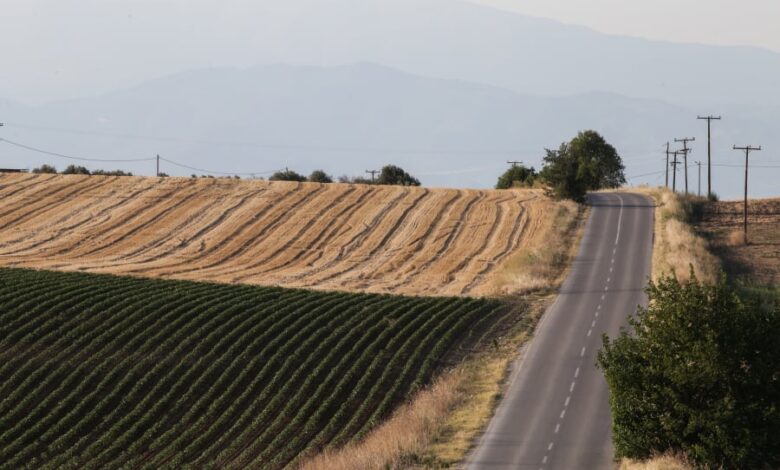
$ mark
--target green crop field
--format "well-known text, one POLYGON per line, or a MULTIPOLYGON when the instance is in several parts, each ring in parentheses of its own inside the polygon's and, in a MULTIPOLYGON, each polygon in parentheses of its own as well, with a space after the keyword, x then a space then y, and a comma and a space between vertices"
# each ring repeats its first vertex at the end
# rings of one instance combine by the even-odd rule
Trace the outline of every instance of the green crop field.
POLYGON ((336 446, 362 436, 423 385, 456 347, 465 346, 510 311, 498 301, 461 298, 429 298, 324 292, 12 269, 0 269, 0 468, 177 468, 182 467, 283 468, 324 447, 336 446))

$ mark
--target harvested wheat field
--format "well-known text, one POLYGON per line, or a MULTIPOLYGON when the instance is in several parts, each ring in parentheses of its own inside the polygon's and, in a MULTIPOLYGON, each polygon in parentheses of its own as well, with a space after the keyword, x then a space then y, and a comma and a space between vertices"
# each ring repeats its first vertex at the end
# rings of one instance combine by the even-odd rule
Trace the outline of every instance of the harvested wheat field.
POLYGON ((748 204, 748 234, 749 244, 745 246, 743 240, 744 206, 742 201, 725 201, 705 204, 699 219, 696 223, 696 229, 710 240, 712 249, 724 262, 724 267, 729 274, 745 281, 767 285, 780 285, 780 198, 772 199, 749 199, 748 204))
POLYGON ((425 295, 489 295, 526 289, 525 283, 539 280, 514 281, 505 268, 519 247, 544 245, 554 227, 556 214, 563 210, 575 213, 578 209, 551 201, 535 190, 511 191, 430 189, 409 187, 249 181, 222 179, 120 177, 61 175, 4 174, 0 176, 0 265, 169 278, 321 289, 425 295))

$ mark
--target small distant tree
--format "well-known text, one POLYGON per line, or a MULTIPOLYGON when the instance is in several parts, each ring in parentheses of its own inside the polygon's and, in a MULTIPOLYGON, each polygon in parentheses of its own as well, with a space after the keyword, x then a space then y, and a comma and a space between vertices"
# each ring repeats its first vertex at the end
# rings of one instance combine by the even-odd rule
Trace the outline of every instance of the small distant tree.
POLYGON ((56 174, 57 172, 56 168, 54 166, 46 164, 44 164, 39 167, 33 169, 31 173, 40 174, 56 174))
POLYGON ((122 170, 105 170, 99 169, 91 172, 92 175, 115 176, 133 176, 132 172, 126 172, 122 170))
POLYGON ((332 183, 333 181, 332 177, 326 173, 322 170, 315 170, 309 175, 308 180, 309 182, 324 183, 332 183))
POLYGON ((649 307, 639 309, 636 317, 630 319, 631 333, 624 331, 615 339, 603 338, 603 348, 598 355, 598 364, 604 370, 610 393, 613 436, 617 457, 644 459, 656 453, 682 453, 695 463, 706 468, 739 469, 780 468, 780 340, 780 308, 750 299, 740 299, 727 284, 724 276, 715 286, 699 283, 692 272, 691 281, 679 282, 675 277, 667 277, 648 287, 649 307))
POLYGON ((275 172, 269 179, 271 181, 291 181, 304 182, 307 180, 306 177, 292 170, 286 169, 287 170, 279 171, 275 172))
POLYGON ((88 169, 83 166, 79 166, 70 164, 61 172, 67 175, 72 174, 89 175, 92 173, 88 169))
POLYGON ((536 170, 532 167, 529 168, 522 165, 514 165, 500 176, 496 185, 496 189, 509 189, 513 187, 529 187, 533 186, 536 175, 536 170))
POLYGON ((398 166, 392 165, 386 165, 381 170, 375 184, 386 185, 416 186, 420 186, 420 181, 398 166))
POLYGON ((549 192, 553 197, 572 199, 578 201, 584 201, 587 191, 620 187, 625 183, 624 166, 621 158, 614 147, 605 141, 603 137, 594 131, 589 130, 580 133, 568 143, 562 143, 558 150, 547 150, 544 159, 545 165, 539 176, 549 187, 549 192))

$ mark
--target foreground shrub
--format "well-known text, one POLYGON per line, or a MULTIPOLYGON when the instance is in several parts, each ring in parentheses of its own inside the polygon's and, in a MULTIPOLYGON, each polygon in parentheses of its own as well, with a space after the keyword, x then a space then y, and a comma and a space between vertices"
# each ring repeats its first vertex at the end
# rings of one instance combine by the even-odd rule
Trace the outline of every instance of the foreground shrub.
POLYGON ((613 439, 618 457, 645 459, 656 453, 682 452, 695 464, 712 468, 776 468, 780 461, 780 367, 780 309, 750 300, 742 300, 728 287, 723 278, 714 285, 701 284, 692 273, 690 281, 682 282, 673 277, 666 277, 648 287, 649 307, 639 309, 636 317, 630 320, 632 335, 625 331, 612 341, 606 337, 598 358, 599 366, 604 370, 609 387, 613 422, 613 439))

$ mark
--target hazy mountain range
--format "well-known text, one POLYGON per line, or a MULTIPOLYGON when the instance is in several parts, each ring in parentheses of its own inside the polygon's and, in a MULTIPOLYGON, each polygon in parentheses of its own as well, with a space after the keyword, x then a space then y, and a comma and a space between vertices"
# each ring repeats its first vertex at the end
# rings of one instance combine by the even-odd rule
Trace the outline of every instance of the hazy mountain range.
MULTIPOLYGON (((714 162, 735 167, 715 167, 715 190, 726 197, 740 195, 743 158, 731 149, 732 144, 763 144, 766 151, 756 154, 752 194, 776 194, 780 168, 759 168, 780 164, 772 150, 780 147, 774 128, 780 116, 780 55, 758 49, 686 45, 604 35, 590 30, 472 5, 438 1, 380 2, 368 0, 349 18, 329 16, 326 6, 312 4, 312 14, 297 17, 284 31, 278 28, 258 33, 257 62, 279 61, 325 65, 267 65, 244 68, 218 67, 199 69, 147 81, 135 87, 98 96, 33 106, 0 100, 0 136, 26 145, 70 155, 120 159, 162 156, 194 167, 239 173, 262 172, 287 166, 305 173, 320 167, 333 174, 358 174, 386 163, 402 164, 431 186, 491 186, 508 160, 521 160, 538 167, 545 147, 554 147, 583 129, 597 129, 621 151, 634 182, 663 183, 663 143, 675 137, 696 136, 692 160, 706 160, 706 125, 695 119, 698 113, 723 113, 724 120, 714 124, 714 162)), ((47 161, 63 168, 70 161, 2 144, 0 150, 2 166, 31 167, 47 161)), ((153 173, 153 164, 145 163, 84 163, 91 168, 125 168, 141 174, 153 173)), ((172 174, 189 174, 194 171, 164 163, 163 170, 172 174)), ((691 168, 690 189, 696 190, 696 173, 691 168)))

